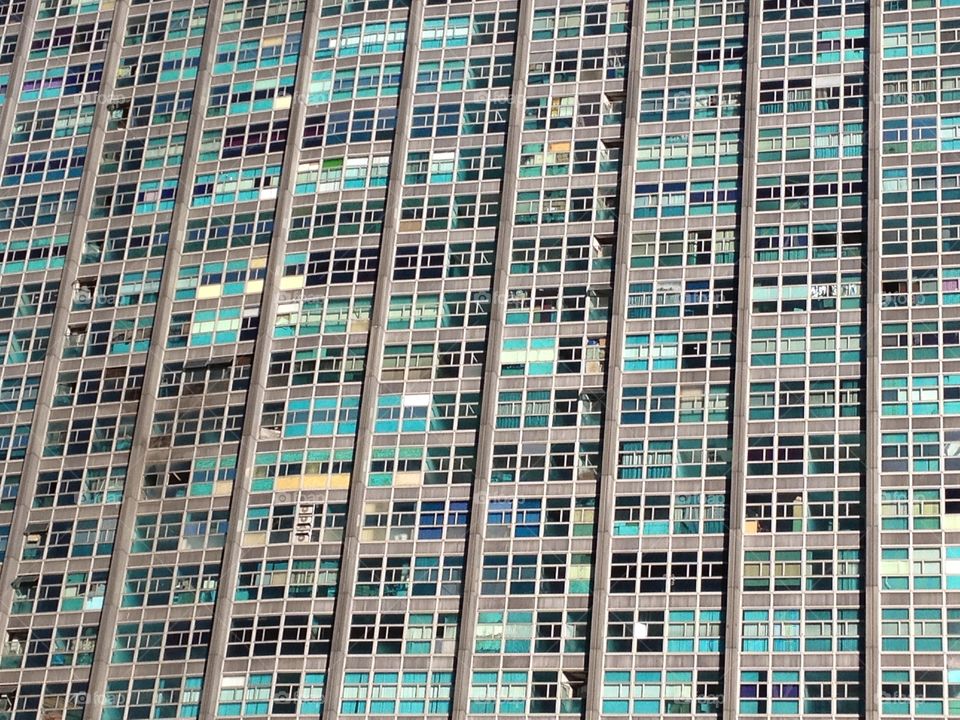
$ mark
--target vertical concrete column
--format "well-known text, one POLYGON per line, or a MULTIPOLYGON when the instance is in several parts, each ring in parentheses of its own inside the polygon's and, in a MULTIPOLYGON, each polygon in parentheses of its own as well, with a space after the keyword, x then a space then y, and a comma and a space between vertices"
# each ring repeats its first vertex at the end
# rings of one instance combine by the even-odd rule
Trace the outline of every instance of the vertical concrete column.
POLYGON ((880 546, 881 499, 880 476, 881 438, 880 422, 881 366, 880 362, 882 289, 881 284, 881 199, 882 61, 882 1, 872 0, 868 5, 868 28, 869 50, 867 68, 868 79, 867 132, 867 204, 865 301, 866 383, 866 411, 863 526, 864 609, 862 662, 863 666, 863 707, 866 720, 879 720, 881 709, 880 633, 881 629, 880 546))
POLYGON ((742 622, 743 530, 746 484, 746 458, 748 447, 748 429, 750 339, 752 323, 751 302, 753 275, 758 122, 759 118, 759 72, 760 68, 762 3, 748 2, 747 37, 742 113, 740 207, 738 226, 737 304, 735 334, 735 352, 733 380, 732 451, 727 507, 727 572, 724 604, 723 697, 723 720, 734 720, 739 717, 738 707, 742 622))
POLYGON ((397 118, 392 148, 377 271, 360 403, 353 465, 348 492, 348 503, 342 545, 340 573, 334 610, 331 647, 325 683, 323 717, 330 719, 339 717, 350 623, 358 570, 359 544, 367 482, 370 471, 374 428, 380 389, 387 321, 392 290, 404 170, 411 132, 412 114, 424 12, 425 0, 412 0, 410 4, 397 110, 397 118))

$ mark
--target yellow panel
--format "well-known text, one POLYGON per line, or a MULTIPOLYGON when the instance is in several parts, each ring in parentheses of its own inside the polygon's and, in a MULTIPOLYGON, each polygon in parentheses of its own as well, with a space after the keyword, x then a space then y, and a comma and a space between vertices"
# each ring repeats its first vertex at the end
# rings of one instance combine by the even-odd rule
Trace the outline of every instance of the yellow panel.
POLYGON ((386 528, 364 528, 361 533, 361 541, 368 542, 384 542, 386 539, 386 528))
POLYGON ((197 289, 197 299, 208 299, 221 297, 222 293, 222 284, 216 284, 214 285, 202 286, 197 289))
POLYGON ((328 487, 329 483, 329 475, 321 474, 302 475, 302 482, 301 487, 304 489, 323 489, 328 487))
POLYGON ((305 276, 301 275, 294 275, 281 278, 280 285, 280 290, 287 290, 303 288, 305 284, 305 276))
POLYGON ((243 535, 242 545, 245 547, 254 547, 266 545, 266 533, 247 533, 243 535))
POLYGON ((394 486, 417 486, 422 484, 422 472, 404 472, 402 473, 396 473, 394 477, 394 486))
POLYGON ((529 352, 529 360, 536 362, 541 362, 554 361, 556 358, 556 351, 552 349, 542 349, 538 350, 533 350, 529 352))
POLYGON ((350 480, 350 475, 346 473, 330 475, 329 488, 334 489, 344 489, 348 488, 350 480))
POLYGON ((301 476, 297 475, 298 476, 282 476, 277 478, 275 482, 275 490, 296 490, 300 489, 301 481, 301 476))

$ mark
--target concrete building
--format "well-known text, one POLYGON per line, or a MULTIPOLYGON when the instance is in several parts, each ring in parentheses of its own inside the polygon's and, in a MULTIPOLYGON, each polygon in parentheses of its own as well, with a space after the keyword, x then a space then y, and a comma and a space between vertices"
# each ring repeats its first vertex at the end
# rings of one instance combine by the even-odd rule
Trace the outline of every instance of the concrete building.
POLYGON ((56 720, 338 717, 521 718, 960 718, 960 135, 960 4, 955 0, 665 0, 585 2, 566 0, 1 0, 0 5, 0 468, 0 718, 56 720))

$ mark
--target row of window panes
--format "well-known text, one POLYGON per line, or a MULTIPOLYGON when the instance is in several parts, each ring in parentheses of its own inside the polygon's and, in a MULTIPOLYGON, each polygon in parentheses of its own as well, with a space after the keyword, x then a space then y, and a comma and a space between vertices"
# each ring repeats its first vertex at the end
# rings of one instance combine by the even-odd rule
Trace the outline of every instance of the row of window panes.
POLYGON ((88 94, 96 93, 100 86, 103 68, 103 62, 95 62, 88 65, 72 65, 68 67, 57 67, 46 70, 30 70, 26 72, 19 101, 26 102, 76 95, 81 93, 88 94))
POLYGON ((960 100, 960 68, 951 67, 919 69, 885 72, 883 76, 883 103, 885 107, 910 104, 937 103, 938 99, 943 103, 951 103, 960 100))
POLYGON ((37 237, 31 239, 0 241, 0 274, 17 274, 62 269, 69 238, 67 234, 53 236, 37 237))
POLYGON ((960 35, 960 20, 944 19, 939 22, 939 47, 938 43, 938 23, 934 21, 883 25, 883 55, 884 59, 931 56, 938 54, 947 55, 957 52, 960 35))
POLYGON ((226 4, 223 9, 223 15, 220 21, 220 32, 225 33, 273 25, 281 25, 287 23, 292 23, 303 20, 306 7, 306 0, 235 0, 226 4))
POLYGON ((864 11, 864 2, 845 2, 841 0, 805 0, 799 2, 791 2, 791 0, 765 0, 763 7, 763 21, 768 22, 790 19, 806 19, 816 17, 838 17, 844 14, 849 15, 862 15, 864 11))
POLYGON ((778 394, 776 383, 750 383, 750 408, 748 416, 750 420, 797 419, 809 418, 858 417, 860 412, 861 386, 859 378, 835 380, 831 378, 824 380, 810 380, 808 393, 805 380, 780 381, 778 394), (839 381, 839 393, 836 385, 839 381))
MULTIPOLYGON (((627 310, 627 319, 647 319, 653 317, 664 317, 721 316, 734 314, 734 286, 732 277, 716 277, 712 280, 688 280, 683 283, 668 281, 652 282, 631 282, 628 287, 627 310)), ((721 358, 728 353, 721 352, 721 358)))
POLYGON ((112 18, 108 18, 95 23, 85 23, 73 26, 65 26, 35 31, 30 46, 29 60, 38 60, 101 51, 106 47, 112 24, 112 18))
POLYGON ((450 712, 453 677, 452 673, 435 671, 428 676, 427 672, 405 672, 401 674, 394 672, 349 672, 345 674, 343 692, 339 714, 346 716, 365 716, 369 715, 391 717, 411 715, 424 716, 445 716, 450 712))
POLYGON ((667 75, 671 76, 686 74, 742 70, 745 42, 742 35, 719 38, 703 38, 696 40, 676 40, 671 42, 645 43, 642 56, 642 76, 649 77, 667 75))
POLYGON ((167 662, 205 659, 208 651, 212 621, 208 618, 197 618, 193 620, 177 620, 136 623, 120 623, 117 627, 114 646, 110 661, 115 664, 167 662))
POLYGON ((627 32, 628 2, 618 2, 611 5, 572 5, 555 8, 535 10, 533 22, 533 40, 548 40, 556 38, 584 37, 600 35, 606 36, 627 32))
MULTIPOLYGON (((368 22, 362 25, 350 25, 319 30, 315 59, 321 59, 398 52, 403 52, 407 28, 407 22, 403 21, 379 22, 368 22)), ((465 38, 469 28, 464 26, 463 37, 465 38)))
POLYGON ((195 716, 198 712, 203 678, 199 675, 185 677, 141 678, 130 680, 108 680, 103 712, 103 720, 120 720, 125 717, 151 713, 167 716, 195 716))
POLYGON ((251 70, 292 65, 296 64, 299 56, 301 37, 299 33, 292 33, 288 35, 259 39, 250 39, 218 44, 212 74, 216 76, 251 70))
POLYGON ((778 262, 785 261, 829 259, 840 257, 858 257, 862 255, 863 239, 862 224, 858 221, 846 221, 842 223, 825 223, 772 226, 765 225, 757 227, 754 243, 754 261, 759 262, 778 262))
POLYGON ((162 53, 122 58, 117 71, 116 86, 120 88, 195 79, 199 68, 201 51, 200 45, 184 49, 168 50, 162 53))
POLYGON ((124 41, 124 46, 140 46, 148 43, 168 41, 190 37, 198 37, 203 36, 208 10, 205 5, 189 9, 155 12, 148 15, 136 15, 128 19, 124 41))
MULTIPOLYGON (((832 475, 860 472, 864 450, 862 435, 852 434, 781 435, 775 440, 772 436, 751 434, 747 454, 747 475, 753 477, 776 475, 791 476, 808 474, 832 475)), ((750 428, 756 433, 763 426, 759 424, 750 428)))
POLYGON ((940 472, 944 464, 948 471, 956 470, 960 463, 956 433, 948 431, 942 441, 940 431, 919 431, 899 433, 886 432, 881 435, 881 471, 886 472, 940 472))
POLYGON ((549 56, 539 53, 531 60, 527 77, 528 84, 532 86, 591 81, 623 79, 626 75, 626 46, 612 46, 607 48, 584 48, 580 50, 560 50, 549 56))
POLYGON ((810 78, 799 78, 762 80, 760 84, 760 115, 820 111, 863 108, 865 103, 865 86, 863 73, 854 75, 836 76, 836 84, 824 84, 814 88, 810 78))
POLYGON ((850 26, 842 29, 821 30, 817 32, 815 43, 813 32, 792 32, 788 35, 780 34, 765 34, 761 47, 761 67, 783 67, 787 65, 806 65, 832 63, 863 63, 866 45, 865 26, 850 26))
MULTIPOLYGON (((398 95, 399 91, 402 65, 396 63, 380 65, 368 65, 337 70, 320 70, 312 73, 308 93, 308 105, 317 105, 360 98, 391 97, 398 95)), ((428 67, 420 69, 420 74, 429 73, 428 67)), ((439 69, 439 63, 424 63, 425 66, 434 65, 439 69)), ((465 60, 459 62, 462 77, 462 70, 465 60)), ((451 69, 451 75, 456 76, 455 70, 451 69)), ((454 60, 447 63, 453 64, 454 60)))
POLYGON ((93 518, 74 520, 58 520, 28 525, 25 534, 21 560, 61 559, 82 557, 109 556, 113 551, 118 521, 116 517, 93 518))
POLYGON ((714 2, 698 2, 694 0, 654 0, 646 5, 644 17, 644 29, 648 32, 663 30, 674 30, 701 27, 736 26, 744 22, 744 3, 739 0, 714 0, 714 2))

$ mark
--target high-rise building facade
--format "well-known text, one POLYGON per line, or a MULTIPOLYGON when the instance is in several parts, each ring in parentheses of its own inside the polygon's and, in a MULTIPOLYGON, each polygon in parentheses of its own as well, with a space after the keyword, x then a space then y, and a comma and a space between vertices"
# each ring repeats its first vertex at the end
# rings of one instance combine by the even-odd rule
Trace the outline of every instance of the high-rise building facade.
POLYGON ((0 0, 0 718, 56 720, 338 717, 519 718, 960 718, 960 56, 960 3, 956 0, 479 0, 0 0))

